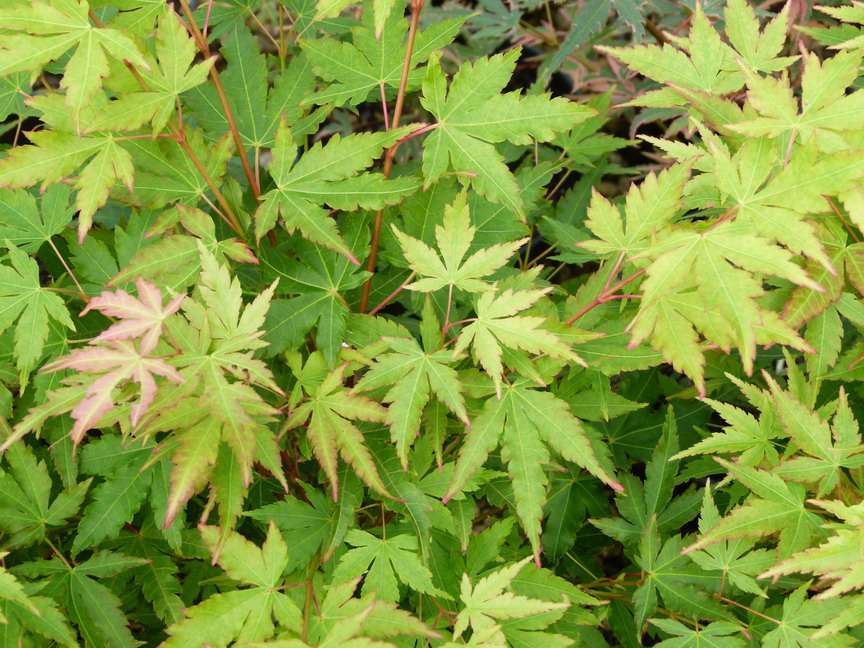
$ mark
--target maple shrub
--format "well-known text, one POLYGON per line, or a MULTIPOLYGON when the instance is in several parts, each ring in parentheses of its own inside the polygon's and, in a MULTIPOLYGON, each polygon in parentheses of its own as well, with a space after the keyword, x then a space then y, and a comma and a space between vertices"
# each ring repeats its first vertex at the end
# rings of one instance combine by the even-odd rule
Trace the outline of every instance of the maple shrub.
POLYGON ((629 0, 413 2, 329 0, 176 0, 1 0, 0 19, 0 646, 18 647, 533 648, 658 646, 662 648, 840 648, 864 643, 864 447, 858 422, 864 414, 864 44, 864 3, 751 5, 747 0, 647 4, 629 0))

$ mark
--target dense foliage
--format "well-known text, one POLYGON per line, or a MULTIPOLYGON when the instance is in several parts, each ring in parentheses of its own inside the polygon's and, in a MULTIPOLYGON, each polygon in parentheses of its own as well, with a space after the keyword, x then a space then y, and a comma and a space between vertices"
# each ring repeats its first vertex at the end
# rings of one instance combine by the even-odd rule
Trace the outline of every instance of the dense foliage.
POLYGON ((864 447, 858 421, 864 413, 864 138, 864 3, 811 7, 805 2, 578 0, 449 0, 424 6, 423 0, 228 0, 167 4, 161 0, 2 0, 0 9, 0 424, 0 642, 3 646, 372 648, 475 647, 839 648, 864 642, 864 447))

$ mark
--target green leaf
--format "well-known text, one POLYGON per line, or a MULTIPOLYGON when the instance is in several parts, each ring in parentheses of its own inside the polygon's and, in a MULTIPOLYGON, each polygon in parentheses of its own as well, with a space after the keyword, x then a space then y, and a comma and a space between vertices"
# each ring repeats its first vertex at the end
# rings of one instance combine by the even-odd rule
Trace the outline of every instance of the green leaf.
POLYGON ((0 238, 28 253, 35 253, 43 243, 63 231, 72 220, 73 212, 69 203, 69 189, 62 185, 51 185, 40 198, 38 209, 36 200, 28 191, 0 189, 0 238))
POLYGON ((509 288, 502 291, 487 291, 481 295, 476 304, 476 318, 462 330, 454 346, 453 358, 470 346, 472 355, 492 378, 497 394, 501 394, 504 367, 501 361, 504 347, 536 354, 543 353, 555 358, 562 358, 584 364, 557 335, 541 328, 546 321, 544 317, 520 315, 516 314, 529 308, 551 289, 525 290, 515 291, 509 288))
POLYGON ((471 227, 466 192, 458 194, 453 204, 445 207, 443 225, 435 227, 440 256, 424 243, 401 232, 394 225, 393 229, 411 269, 424 278, 405 287, 410 290, 432 292, 444 287, 456 288, 469 292, 483 292, 493 289, 489 283, 481 280, 506 264, 522 245, 528 242, 527 238, 483 248, 466 259, 464 258, 475 236, 476 228, 471 227))
POLYGON ((372 489, 385 497, 389 496, 363 438, 363 434, 350 420, 385 422, 386 410, 375 401, 351 393, 342 385, 346 365, 342 365, 328 374, 321 380, 304 384, 304 390, 308 395, 308 400, 292 411, 286 424, 290 428, 306 423, 306 435, 322 468, 331 484, 334 501, 338 499, 337 459, 340 454, 354 469, 359 477, 372 489))
POLYGON ((385 601, 398 601, 400 597, 397 585, 397 579, 412 589, 441 598, 450 599, 448 594, 435 588, 431 580, 432 574, 421 562, 417 554, 417 543, 414 537, 406 534, 380 539, 360 529, 353 529, 345 536, 345 541, 355 548, 346 552, 339 562, 333 574, 333 582, 340 583, 364 574, 363 593, 377 592, 378 597, 385 601))
MULTIPOLYGON (((382 93, 392 98, 400 83, 407 47, 405 41, 408 26, 402 6, 376 0, 373 7, 364 9, 361 25, 353 28, 351 42, 343 42, 332 38, 304 39, 301 44, 316 72, 328 85, 305 100, 314 104, 355 105, 372 98, 379 101, 382 93)), ((422 80, 423 70, 414 69, 429 59, 434 50, 450 44, 460 31, 465 18, 451 18, 435 22, 417 33, 412 52, 406 89, 414 91, 422 80)))
POLYGON ((211 596, 201 603, 186 610, 186 617, 168 628, 169 639, 163 644, 167 648, 185 647, 207 643, 215 648, 224 648, 235 641, 246 642, 262 641, 273 636, 276 630, 273 621, 274 614, 282 628, 298 631, 302 623, 301 611, 288 596, 277 589, 282 580, 288 557, 288 548, 275 525, 271 522, 264 544, 259 548, 235 532, 231 532, 218 552, 222 534, 217 527, 200 526, 202 536, 209 549, 218 555, 217 561, 230 579, 251 587, 231 590, 211 596))
POLYGON ((359 391, 368 391, 387 386, 389 390, 382 401, 389 404, 385 421, 390 425, 392 439, 404 470, 408 470, 408 453, 415 439, 420 433, 421 413, 433 394, 467 425, 468 421, 461 385, 456 371, 448 365, 452 362, 452 353, 445 351, 424 352, 414 339, 386 337, 382 339, 394 353, 390 353, 377 356, 376 361, 354 388, 359 391))
POLYGON ((343 138, 336 134, 324 145, 317 143, 296 162, 296 146, 289 130, 283 124, 277 131, 270 171, 277 187, 263 195, 263 200, 255 215, 255 235, 259 239, 274 227, 280 217, 289 233, 299 229, 306 239, 334 250, 357 262, 350 249, 339 235, 335 223, 329 216, 324 203, 335 209, 351 210, 357 208, 376 209, 395 203, 418 187, 418 183, 412 178, 387 179, 380 173, 358 173, 367 167, 387 148, 408 132, 408 127, 380 133, 353 134, 343 138))
POLYGON ((551 140, 556 132, 567 130, 596 114, 593 110, 562 98, 550 99, 549 95, 521 95, 517 92, 500 93, 511 77, 521 50, 517 48, 507 53, 463 64, 454 77, 449 90, 439 63, 435 61, 428 66, 424 83, 422 105, 438 120, 435 129, 425 140, 422 166, 426 188, 436 182, 448 169, 472 175, 470 182, 474 190, 492 201, 501 203, 520 215, 525 211, 515 179, 493 144, 506 141, 516 144, 530 144, 534 139, 541 142, 551 140))
POLYGON ((491 451, 502 444, 502 460, 506 463, 513 487, 518 515, 534 549, 535 556, 539 556, 540 525, 548 480, 543 466, 551 461, 547 446, 558 452, 562 457, 579 465, 604 482, 617 489, 621 487, 598 460, 594 450, 578 419, 569 413, 567 404, 549 393, 535 390, 524 380, 518 380, 512 385, 505 385, 501 399, 488 397, 479 416, 473 420, 461 449, 451 483, 444 497, 445 502, 461 491, 473 473, 482 466, 491 451))

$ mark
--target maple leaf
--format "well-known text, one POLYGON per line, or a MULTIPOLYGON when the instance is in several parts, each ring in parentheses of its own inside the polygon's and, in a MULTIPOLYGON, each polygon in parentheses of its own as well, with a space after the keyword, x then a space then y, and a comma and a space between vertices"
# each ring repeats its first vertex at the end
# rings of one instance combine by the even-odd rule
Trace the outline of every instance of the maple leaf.
MULTIPOLYGON (((107 435, 86 445, 81 453, 80 470, 86 474, 104 476, 104 480, 92 489, 90 502, 84 509, 71 550, 74 555, 87 548, 93 547, 116 536, 124 525, 131 522, 148 497, 153 511, 152 524, 161 526, 164 516, 170 463, 165 459, 151 463, 155 447, 152 443, 125 440, 119 435, 107 435)), ((179 544, 179 530, 178 525, 170 529, 162 529, 162 536, 175 545, 179 544)))
POLYGON ((671 407, 667 410, 662 434, 645 468, 645 479, 641 480, 625 472, 620 477, 624 490, 616 494, 615 503, 621 518, 592 519, 591 523, 604 533, 618 540, 627 547, 638 543, 649 524, 655 524, 659 533, 668 533, 678 528, 681 523, 695 516, 699 500, 698 492, 692 491, 672 497, 679 464, 675 454, 679 447, 677 426, 674 412, 671 407))
POLYGON ((723 200, 718 206, 728 210, 734 210, 735 220, 749 225, 764 238, 782 244, 794 253, 803 254, 818 262, 832 274, 837 274, 813 226, 804 218, 830 210, 823 196, 837 194, 861 176, 862 158, 861 153, 840 151, 830 155, 819 155, 813 142, 799 149, 788 163, 777 169, 778 155, 775 143, 766 138, 754 138, 746 141, 733 156, 711 140, 707 145, 713 161, 713 180, 720 190, 723 200))
POLYGON ((592 198, 585 224, 600 239, 581 242, 578 246, 601 255, 625 252, 628 256, 634 256, 650 247, 652 237, 669 232, 674 218, 682 207, 682 197, 685 185, 690 176, 690 164, 677 164, 657 174, 650 173, 640 185, 632 184, 627 195, 623 220, 620 209, 596 191, 592 189, 592 198))
MULTIPOLYGON (((165 648, 187 648, 191 646, 208 645, 214 648, 224 648, 235 641, 240 643, 263 641, 275 635, 274 617, 280 627, 298 632, 302 624, 302 615, 300 610, 288 595, 279 590, 288 558, 288 548, 275 525, 271 523, 264 544, 259 548, 235 532, 231 532, 218 553, 217 562, 228 578, 248 587, 233 589, 210 596, 203 602, 186 610, 186 617, 168 628, 169 637, 164 643, 165 648)), ((216 554, 222 533, 215 527, 202 525, 198 528, 207 547, 216 554)))
POLYGON ((856 422, 849 407, 845 390, 841 386, 839 400, 832 430, 826 422, 790 394, 780 388, 776 382, 766 374, 765 378, 770 388, 777 415, 790 439, 805 456, 798 455, 784 461, 773 471, 783 478, 793 481, 818 484, 816 492, 818 498, 838 487, 847 470, 853 470, 864 464, 864 449, 856 422))
POLYGON ((858 504, 847 506, 838 501, 822 500, 809 500, 814 504, 829 512, 842 522, 826 525, 834 532, 826 541, 819 545, 798 553, 765 571, 760 578, 772 578, 797 572, 817 575, 823 580, 833 581, 829 587, 821 591, 814 597, 818 600, 833 598, 850 591, 864 588, 864 562, 861 555, 860 548, 864 542, 864 505, 858 504))
POLYGON ((292 548, 292 554, 289 558, 287 570, 292 571, 306 564, 315 553, 322 549, 322 561, 327 561, 341 544, 355 513, 362 500, 362 486, 350 466, 340 471, 342 495, 338 504, 328 500, 324 493, 301 482, 304 493, 309 503, 291 497, 243 514, 263 522, 273 521, 282 532, 283 536, 292 548))
POLYGON ((40 270, 37 262, 6 240, 10 265, 0 265, 0 332, 6 331, 16 322, 14 337, 14 354, 22 385, 26 385, 27 377, 42 357, 46 340, 49 334, 49 321, 53 320, 71 330, 76 330, 64 301, 54 292, 42 287, 40 279, 40 270))
POLYGON ((718 573, 704 572, 682 553, 682 541, 679 535, 672 536, 663 543, 657 531, 656 518, 652 517, 642 535, 634 562, 641 568, 644 575, 642 583, 633 596, 637 631, 641 635, 641 628, 657 608, 660 599, 666 608, 700 619, 705 618, 734 622, 734 617, 724 609, 720 603, 705 592, 720 586, 722 576, 718 573), (697 582, 701 589, 690 586, 697 582))
MULTIPOLYGON (((157 413, 144 430, 176 430, 177 452, 171 459, 175 465, 171 475, 172 488, 168 500, 165 524, 169 525, 186 501, 213 477, 219 482, 220 512, 224 521, 235 519, 241 513, 242 500, 229 496, 229 492, 248 487, 252 477, 252 464, 258 460, 285 486, 275 441, 266 425, 278 411, 266 403, 252 386, 257 385, 283 396, 265 362, 253 357, 254 351, 264 346, 261 329, 276 283, 257 295, 252 303, 244 306, 241 285, 199 242, 202 269, 196 292, 183 303, 184 317, 169 318, 166 323, 181 352, 171 359, 185 381, 184 392, 168 395, 168 406, 157 413), (220 441, 225 442, 231 453, 220 458, 220 441)), ((222 525, 226 532, 230 525, 222 525)))
POLYGON ((499 645, 508 645, 497 621, 524 618, 550 612, 566 610, 571 604, 565 599, 557 602, 534 599, 507 591, 518 574, 532 558, 528 557, 520 561, 500 569, 482 579, 473 587, 468 574, 463 574, 460 591, 460 600, 464 607, 458 614, 453 631, 454 638, 459 638, 469 626, 474 633, 484 634, 489 633, 499 645))
POLYGON ((184 382, 184 378, 162 359, 149 357, 128 340, 111 340, 101 347, 79 349, 46 365, 45 371, 50 372, 70 369, 80 372, 102 374, 91 379, 85 396, 70 413, 76 422, 70 433, 75 444, 80 443, 85 432, 95 427, 115 407, 113 391, 126 381, 131 380, 140 386, 139 400, 131 405, 130 421, 133 426, 137 425, 155 399, 157 388, 154 376, 161 376, 178 384, 184 382))
POLYGON ((520 311, 528 309, 552 288, 515 291, 509 288, 502 291, 484 292, 476 302, 476 318, 462 330, 454 346, 453 357, 457 356, 470 346, 472 355, 483 367, 495 384, 496 393, 500 396, 504 369, 501 359, 503 353, 502 346, 534 353, 544 353, 552 357, 567 359, 584 365, 580 358, 570 350, 569 346, 556 335, 540 327, 547 321, 545 317, 517 315, 520 311))
POLYGON ((701 5, 696 7, 689 37, 670 36, 669 42, 662 45, 638 45, 626 48, 612 48, 598 45, 600 50, 626 64, 632 69, 669 87, 646 93, 641 97, 632 101, 631 105, 675 106, 687 103, 687 93, 678 89, 687 89, 713 95, 722 95, 739 90, 744 85, 744 76, 735 59, 743 59, 750 68, 767 72, 782 70, 795 61, 798 57, 778 57, 785 44, 789 20, 789 8, 784 8, 761 32, 754 11, 745 0, 733 0, 727 3, 725 14, 726 30, 731 46, 724 43, 708 19, 701 5))
POLYGON ((25 546, 45 539, 47 529, 65 524, 69 518, 76 514, 82 503, 92 480, 88 479, 58 494, 55 498, 51 499, 51 479, 45 463, 37 460, 32 451, 25 445, 18 443, 8 447, 4 455, 9 465, 9 472, 0 471, 0 528, 11 536, 3 542, 7 548, 25 546))
POLYGON ((554 138, 556 132, 567 130, 596 114, 594 110, 560 97, 552 99, 547 95, 522 95, 518 92, 500 93, 511 77, 521 53, 520 47, 508 52, 461 65, 448 90, 445 76, 436 57, 429 64, 423 84, 422 106, 437 119, 434 131, 424 140, 422 166, 425 188, 429 188, 450 168, 458 172, 472 174, 471 185, 479 193, 494 202, 501 203, 522 216, 524 205, 515 179, 493 144, 506 141, 516 144, 530 144, 533 140, 548 141, 554 138))
POLYGON ((65 105, 71 112, 71 118, 78 128, 84 123, 82 112, 101 89, 102 79, 109 75, 108 55, 118 60, 125 60, 148 71, 149 67, 139 46, 130 37, 119 30, 108 28, 94 28, 90 23, 88 2, 82 0, 69 0, 62 3, 47 4, 42 2, 6 7, 0 11, 0 23, 7 32, 0 48, 0 74, 5 75, 20 71, 27 71, 34 75, 40 72, 45 64, 60 57, 68 50, 75 47, 75 51, 66 64, 60 87, 66 90, 65 105))
POLYGON ((369 166, 383 151, 410 131, 409 127, 382 132, 354 134, 341 138, 337 133, 326 144, 316 143, 297 161, 296 145, 289 129, 283 123, 277 131, 270 173, 277 186, 262 196, 263 201, 255 214, 255 235, 259 239, 273 228, 280 216, 290 234, 298 228, 306 239, 337 251, 357 263, 351 251, 339 235, 335 224, 322 204, 326 204, 335 209, 351 210, 356 208, 377 209, 395 203, 418 187, 418 183, 412 178, 387 179, 380 173, 358 173, 369 166))
POLYGON ((376 356, 376 361, 364 375, 354 388, 359 391, 368 391, 386 386, 390 388, 382 401, 389 404, 385 420, 391 426, 391 437, 396 446, 396 453, 406 471, 408 466, 408 454, 415 437, 419 434, 421 414, 431 397, 431 392, 467 425, 468 421, 461 385, 456 371, 448 365, 452 360, 452 353, 448 351, 425 352, 415 340, 406 338, 383 337, 382 341, 394 352, 376 356))
POLYGON ((672 619, 650 619, 651 624, 668 634, 673 635, 673 638, 666 639, 655 645, 659 648, 743 648, 745 644, 744 640, 738 636, 742 631, 741 626, 725 621, 716 621, 703 626, 699 625, 694 629, 672 619))
POLYGON ((432 574, 421 562, 417 554, 417 542, 415 536, 404 534, 380 539, 361 529, 351 529, 345 537, 345 541, 355 548, 348 551, 342 556, 333 574, 333 582, 340 583, 364 574, 363 593, 377 592, 379 598, 386 601, 398 601, 400 597, 395 576, 411 589, 445 599, 451 598, 448 594, 435 588, 431 580, 432 574))
POLYGON ((680 229, 645 254, 655 258, 647 269, 637 316, 631 325, 631 347, 647 339, 673 366, 693 379, 700 393, 704 393, 703 365, 704 358, 698 342, 698 333, 728 353, 734 345, 739 350, 745 372, 751 374, 758 344, 783 343, 804 351, 810 351, 809 345, 775 313, 761 307, 758 300, 764 293, 761 275, 774 275, 814 290, 822 289, 794 263, 790 253, 753 234, 752 228, 736 221, 716 224, 704 231, 680 229))
POLYGON ((386 421, 386 410, 377 402, 349 392, 342 383, 347 365, 343 364, 321 378, 303 383, 303 387, 308 399, 291 412, 286 425, 290 428, 307 423, 306 434, 316 456, 332 487, 334 502, 338 497, 337 459, 339 454, 354 468, 358 476, 373 490, 386 497, 390 497, 374 463, 372 456, 364 443, 363 434, 350 420, 382 422, 386 421))
POLYGON ((174 10, 165 9, 159 18, 155 44, 156 59, 148 70, 142 70, 139 74, 147 89, 140 92, 127 92, 100 109, 93 118, 86 123, 85 132, 104 130, 121 131, 136 130, 151 121, 153 134, 162 132, 176 108, 179 95, 204 83, 216 58, 211 58, 192 66, 198 50, 174 10))
POLYGON ((821 519, 805 506, 805 491, 799 484, 785 482, 777 474, 739 465, 717 458, 717 462, 727 469, 733 477, 750 489, 751 495, 745 504, 732 509, 731 513, 717 523, 711 530, 685 549, 683 553, 689 553, 721 541, 748 538, 756 538, 779 533, 778 550, 781 558, 786 558, 808 546, 812 537, 826 534, 821 529, 821 519))
MULTIPOLYGON (((302 40, 301 45, 319 76, 330 84, 308 97, 306 103, 341 105, 355 105, 369 99, 372 94, 379 100, 382 91, 392 97, 400 84, 406 52, 405 38, 408 26, 401 10, 387 11, 382 25, 375 16, 373 28, 373 12, 366 9, 363 13, 361 25, 353 28, 351 43, 325 38, 302 40)), ((423 71, 415 68, 430 58, 434 51, 451 43, 460 30, 466 18, 450 18, 432 23, 425 30, 418 30, 413 45, 407 82, 408 91, 415 90, 422 79, 423 71)))
MULTIPOLYGON (((268 277, 279 278, 279 294, 296 295, 289 299, 276 299, 272 302, 265 324, 267 334, 264 339, 268 342, 267 354, 277 354, 288 348, 294 349, 300 347, 311 327, 316 326, 315 337, 316 347, 322 351, 329 367, 334 367, 347 329, 346 324, 350 309, 342 296, 347 291, 362 285, 370 275, 349 261, 347 257, 304 240, 291 241, 297 259, 290 259, 277 248, 264 247, 260 250, 262 269, 268 277)), ((360 218, 347 218, 342 233, 345 241, 352 254, 361 257, 367 253, 370 235, 368 226, 360 218)))
POLYGON ((93 640, 97 645, 112 646, 135 646, 135 640, 128 626, 128 620, 123 612, 120 598, 105 583, 95 579, 106 579, 145 564, 148 560, 108 551, 100 551, 73 566, 56 558, 24 563, 16 566, 16 572, 26 576, 39 577, 60 607, 68 613, 70 618, 79 628, 81 635, 93 640))
POLYGON ((73 212, 69 204, 70 189, 63 185, 52 185, 45 190, 40 199, 38 208, 36 198, 28 191, 0 189, 0 240, 7 240, 27 253, 35 253, 43 243, 63 231, 73 218, 73 212))
POLYGON ((475 237, 476 228, 471 225, 466 192, 459 193, 453 203, 444 208, 443 225, 437 225, 435 231, 441 257, 423 242, 401 232, 393 224, 393 229, 411 269, 425 278, 405 286, 410 290, 429 292, 445 287, 456 288, 470 292, 482 292, 493 289, 492 285, 481 280, 506 264, 510 259, 529 239, 525 238, 484 248, 464 259, 475 237))
MULTIPOLYGON (((36 634, 70 648, 75 648, 78 644, 76 637, 66 619, 58 609, 56 604, 51 598, 29 595, 25 589, 26 585, 4 568, 0 567, 0 621, 3 625, 4 638, 16 642, 16 645, 27 645, 24 641, 35 642, 35 638, 26 636, 36 634)), ((5 558, 9 552, 1 551, 0 558, 5 558)))
POLYGON ((775 466, 779 461, 775 440, 782 437, 784 433, 777 421, 770 403, 770 394, 727 373, 728 378, 739 387, 752 406, 764 412, 758 418, 746 411, 729 404, 707 398, 702 399, 717 412, 728 424, 722 431, 714 433, 675 455, 674 460, 699 454, 730 453, 737 453, 737 459, 742 465, 753 466, 775 466))
MULTIPOLYGON (((358 579, 353 579, 342 583, 335 581, 327 587, 327 593, 319 605, 319 614, 310 616, 308 639, 312 645, 339 648, 346 645, 355 645, 359 648, 384 648, 380 642, 373 642, 362 637, 376 638, 403 635, 437 638, 440 636, 406 611, 399 608, 395 603, 377 598, 371 593, 354 598, 358 579), (353 634, 358 644, 346 643, 352 639, 353 634)), ((388 647, 392 644, 382 644, 388 647)))
POLYGON ((492 450, 500 444, 502 448, 501 458, 506 463, 515 496, 517 513, 538 559, 540 551, 539 539, 543 505, 546 500, 546 486, 548 482, 544 466, 550 462, 549 446, 567 460, 578 464, 602 481, 619 490, 622 488, 608 472, 599 460, 579 420, 569 412, 568 404, 550 393, 532 389, 533 385, 526 379, 519 379, 505 386, 501 398, 487 398, 480 413, 466 431, 466 437, 459 454, 451 482, 443 499, 445 503, 461 491, 469 479, 483 464, 492 450))
POLYGON ((847 648, 855 645, 857 640, 844 633, 813 639, 814 631, 821 629, 825 619, 831 619, 847 607, 846 601, 840 599, 818 600, 808 599, 808 584, 805 583, 786 596, 781 608, 772 608, 766 611, 770 613, 780 612, 780 617, 767 633, 761 639, 761 645, 767 648, 810 648, 817 646, 828 648, 847 648))
POLYGON ((196 281, 201 271, 201 257, 198 245, 199 240, 208 251, 220 260, 231 259, 239 262, 257 264, 258 260, 246 244, 237 238, 218 239, 213 218, 199 209, 178 203, 174 208, 162 212, 159 221, 144 236, 151 238, 163 233, 179 223, 183 229, 192 234, 174 233, 164 236, 151 245, 138 249, 122 270, 113 274, 105 283, 111 287, 142 279, 164 286, 173 291, 187 287, 196 281))
MULTIPOLYGON (((306 129, 314 128, 327 113, 322 111, 305 119, 301 101, 315 89, 315 79, 309 60, 303 55, 292 56, 286 67, 269 84, 267 59, 260 49, 256 38, 243 24, 238 24, 221 40, 222 46, 220 51, 227 64, 220 77, 236 127, 244 146, 257 150, 274 145, 274 137, 281 120, 296 130, 295 136, 304 133, 306 129)), ((230 127, 216 89, 211 83, 197 87, 184 96, 184 100, 208 136, 218 138, 228 132, 230 127)))
MULTIPOLYGON (((54 130, 40 130, 27 134, 32 144, 10 149, 7 156, 0 161, 0 186, 14 189, 30 187, 40 183, 46 185, 58 182, 82 167, 75 182, 79 240, 83 241, 92 224, 93 213, 107 201, 110 188, 119 180, 132 192, 134 170, 130 153, 109 133, 103 132, 85 136, 75 136, 69 113, 59 93, 33 97, 29 103, 41 112, 41 120, 54 130)), ((90 121, 97 107, 90 106, 82 110, 82 120, 90 121)), ((98 105, 103 105, 106 100, 103 96, 98 105)))
POLYGON ((139 278, 136 282, 139 298, 134 297, 122 289, 112 292, 106 291, 100 296, 92 299, 81 314, 83 316, 92 309, 98 310, 108 317, 121 318, 122 321, 114 323, 107 329, 91 340, 91 344, 112 340, 124 340, 141 337, 140 350, 143 355, 151 353, 155 348, 161 336, 164 320, 178 310, 186 296, 185 293, 178 295, 163 307, 161 289, 139 278))
POLYGON ((787 134, 793 140, 799 140, 804 144, 814 136, 821 150, 829 152, 850 148, 846 140, 846 132, 864 127, 864 91, 858 90, 847 94, 847 89, 856 79, 864 52, 839 52, 833 58, 822 61, 813 53, 804 53, 804 70, 801 80, 802 93, 800 110, 787 77, 781 79, 760 77, 742 62, 742 69, 747 79, 749 105, 757 110, 760 116, 729 126, 734 130, 750 137, 764 136, 774 138, 787 134))
MULTIPOLYGON (((736 539, 710 545, 702 549, 689 554, 692 560, 704 570, 709 572, 718 571, 723 574, 723 582, 745 592, 764 598, 766 594, 755 579, 765 568, 776 564, 776 553, 769 549, 755 549, 756 539, 736 539)), ((702 506, 699 522, 699 533, 705 535, 720 523, 721 517, 714 501, 709 483, 704 490, 702 506)), ((722 587, 719 593, 723 593, 722 587)))

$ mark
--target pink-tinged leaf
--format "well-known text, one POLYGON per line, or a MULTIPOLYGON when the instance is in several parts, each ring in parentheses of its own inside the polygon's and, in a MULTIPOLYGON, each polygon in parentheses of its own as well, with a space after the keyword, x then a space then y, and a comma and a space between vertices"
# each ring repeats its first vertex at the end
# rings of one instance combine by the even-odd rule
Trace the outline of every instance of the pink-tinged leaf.
POLYGON ((147 355, 154 349, 161 335, 163 322, 169 316, 178 311, 185 297, 185 293, 175 296, 163 309, 160 289, 140 278, 135 281, 138 289, 138 299, 123 290, 106 291, 91 301, 81 314, 82 316, 94 308, 107 316, 121 318, 121 321, 114 324, 92 341, 99 342, 113 340, 122 340, 141 337, 141 353, 147 355))
POLYGON ((124 340, 113 340, 108 342, 109 346, 81 349, 46 366, 45 370, 49 372, 68 369, 84 372, 104 373, 88 387, 85 397, 72 411, 71 416, 76 422, 70 434, 75 444, 80 442, 85 432, 95 427, 102 418, 114 409, 112 393, 124 380, 131 380, 141 385, 139 401, 131 405, 131 422, 133 426, 137 424, 155 398, 157 388, 152 374, 156 374, 177 383, 185 382, 176 370, 161 359, 146 357, 131 342, 124 340))

